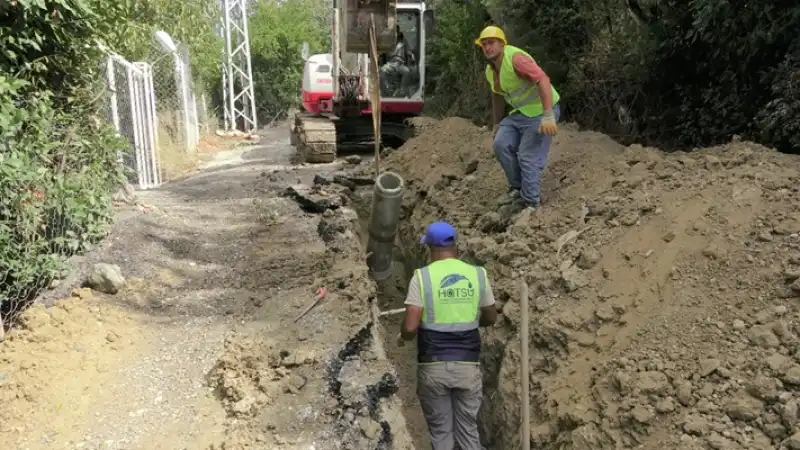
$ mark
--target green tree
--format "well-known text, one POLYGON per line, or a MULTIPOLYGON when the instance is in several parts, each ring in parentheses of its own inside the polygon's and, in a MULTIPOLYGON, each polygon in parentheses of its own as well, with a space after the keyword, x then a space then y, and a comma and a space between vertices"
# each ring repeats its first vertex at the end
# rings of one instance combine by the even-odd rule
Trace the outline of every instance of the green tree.
POLYGON ((104 124, 101 100, 104 87, 101 73, 102 53, 95 43, 106 40, 123 19, 114 15, 114 10, 104 11, 100 1, 56 0, 50 1, 18 0, 0 9, 0 188, 0 314, 21 310, 63 265, 65 258, 102 238, 111 219, 110 193, 123 182, 123 171, 117 161, 118 152, 124 149, 123 142, 104 124))
POLYGON ((300 49, 303 41, 309 42, 310 54, 330 52, 331 23, 330 19, 331 7, 326 0, 262 0, 257 4, 249 21, 252 66, 254 87, 259 121, 263 123, 286 114, 289 108, 297 104, 304 63, 301 57, 300 49))
POLYGON ((147 61, 156 45, 153 35, 156 30, 164 30, 176 41, 187 46, 190 52, 193 73, 202 79, 215 80, 219 75, 223 41, 217 34, 216 29, 220 16, 219 1, 211 0, 94 0, 97 4, 102 4, 105 17, 112 17, 116 25, 106 33, 107 45, 130 61, 147 61))
POLYGON ((484 74, 485 61, 474 41, 482 28, 490 22, 490 17, 483 5, 479 2, 449 1, 436 2, 436 23, 433 37, 428 40, 430 46, 425 49, 429 55, 426 80, 430 96, 425 108, 434 114, 466 116, 481 121, 487 120, 491 115, 489 97, 484 74))

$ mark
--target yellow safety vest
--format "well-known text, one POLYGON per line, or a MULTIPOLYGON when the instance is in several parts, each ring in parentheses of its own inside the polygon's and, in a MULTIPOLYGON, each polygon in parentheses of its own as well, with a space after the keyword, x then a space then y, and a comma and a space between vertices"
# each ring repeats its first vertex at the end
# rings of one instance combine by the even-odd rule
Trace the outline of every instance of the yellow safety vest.
MULTIPOLYGON (((504 48, 503 59, 499 74, 501 91, 495 91, 495 70, 488 63, 485 71, 487 80, 493 92, 502 95, 507 103, 513 107, 512 113, 519 112, 528 117, 534 117, 543 114, 543 105, 539 96, 537 84, 518 76, 513 67, 513 57, 517 52, 529 56, 527 52, 519 48, 507 44, 504 48)), ((553 106, 561 99, 556 89, 551 85, 553 101, 553 106)))
POLYGON ((478 329, 480 314, 479 304, 481 299, 486 293, 486 273, 484 268, 471 265, 457 259, 453 258, 435 262, 416 271, 421 284, 420 290, 423 306, 423 312, 420 327, 424 330, 428 330, 444 332, 460 332, 478 329))

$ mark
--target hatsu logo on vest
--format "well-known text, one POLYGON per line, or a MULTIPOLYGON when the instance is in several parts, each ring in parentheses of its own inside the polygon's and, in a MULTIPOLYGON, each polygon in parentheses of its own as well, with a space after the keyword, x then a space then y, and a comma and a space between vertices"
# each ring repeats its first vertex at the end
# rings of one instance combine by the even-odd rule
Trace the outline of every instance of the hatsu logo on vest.
POLYGON ((471 282, 464 275, 458 274, 451 274, 446 276, 441 280, 438 293, 440 298, 443 298, 455 300, 464 300, 471 299, 475 296, 475 291, 471 282))

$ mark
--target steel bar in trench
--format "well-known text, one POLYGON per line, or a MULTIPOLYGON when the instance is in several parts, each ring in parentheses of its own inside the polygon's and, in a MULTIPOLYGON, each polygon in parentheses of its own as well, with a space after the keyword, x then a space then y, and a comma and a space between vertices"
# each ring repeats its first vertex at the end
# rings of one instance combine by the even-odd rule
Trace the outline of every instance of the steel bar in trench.
POLYGON ((396 308, 398 309, 394 309, 380 312, 379 317, 394 315, 402 313, 406 311, 406 308, 396 308))

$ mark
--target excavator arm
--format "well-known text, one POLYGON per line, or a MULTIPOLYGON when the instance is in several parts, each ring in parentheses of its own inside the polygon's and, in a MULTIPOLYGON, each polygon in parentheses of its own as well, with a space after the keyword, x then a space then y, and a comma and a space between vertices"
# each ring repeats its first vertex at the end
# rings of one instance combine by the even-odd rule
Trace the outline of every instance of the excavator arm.
MULTIPOLYGON (((334 42, 339 41, 340 51, 356 54, 367 54, 369 62, 369 96, 368 101, 372 116, 375 151, 375 162, 376 178, 379 173, 379 159, 381 143, 380 125, 381 121, 380 90, 380 75, 378 60, 380 54, 392 51, 396 45, 397 35, 397 23, 396 0, 338 0, 334 16, 341 17, 341 24, 334 23, 334 42), (337 33, 342 30, 341 38, 337 39, 337 33)), ((343 86, 354 85, 353 80, 348 80, 340 74, 337 81, 337 94, 343 94, 343 86)), ((339 57, 338 53, 333 55, 335 60, 339 57)), ((359 110, 361 105, 356 106, 359 110)))
MULTIPOLYGON (((396 45, 397 35, 397 17, 396 0, 335 0, 334 6, 332 43, 335 100, 355 115, 368 105, 369 96, 364 95, 368 91, 379 88, 379 86, 366 85, 360 74, 353 70, 354 66, 353 61, 342 61, 346 57, 351 59, 356 55, 366 55, 370 67, 377 66, 377 55, 392 51, 396 45)), ((343 109, 336 113, 348 115, 343 109)))
POLYGON ((345 33, 343 45, 343 51, 353 53, 369 53, 371 49, 371 36, 370 29, 374 20, 375 32, 375 45, 379 54, 392 50, 396 41, 396 24, 397 20, 396 9, 396 0, 343 0, 341 3, 342 7, 343 29, 345 33))

